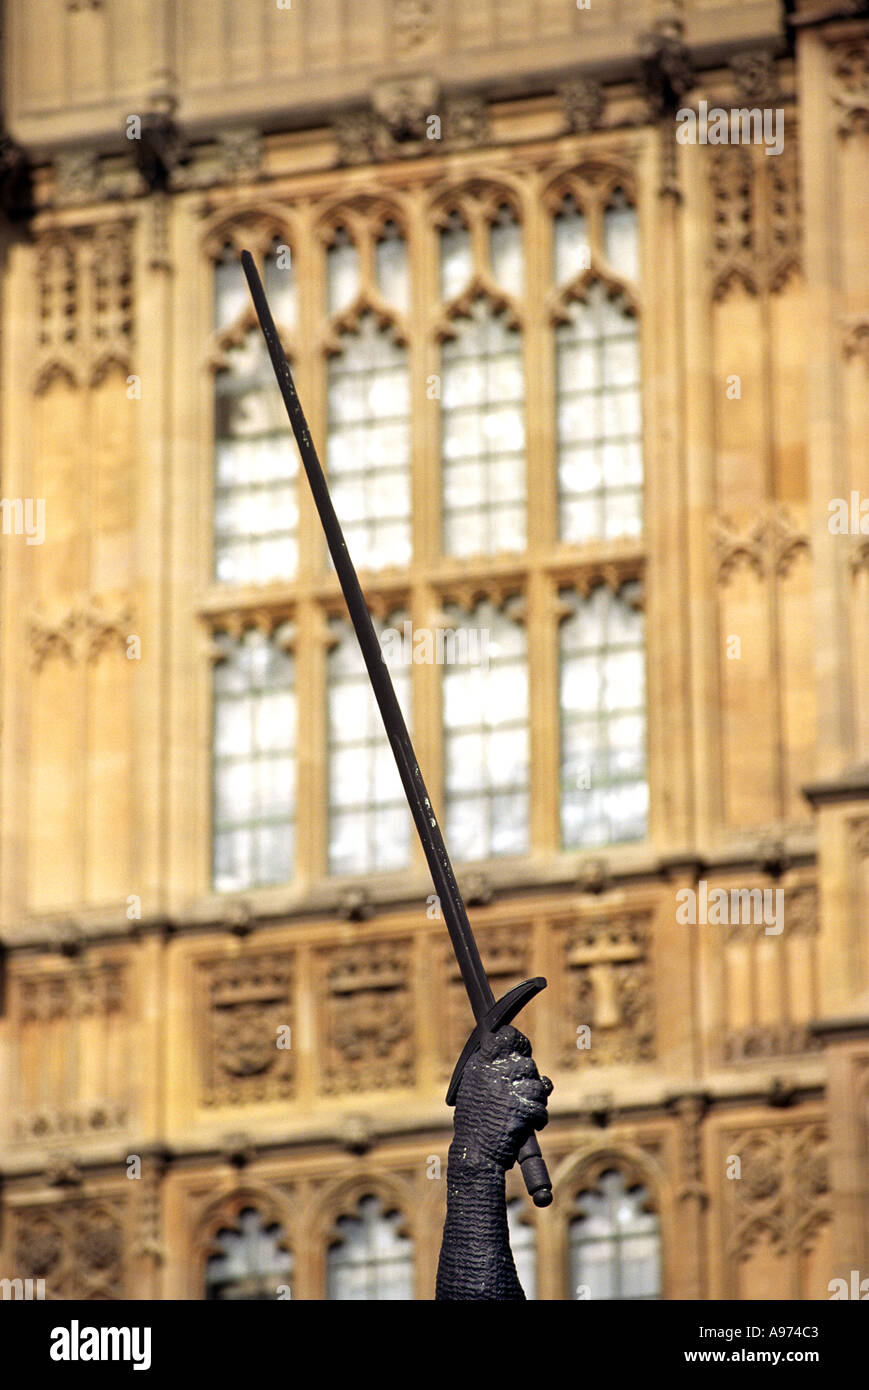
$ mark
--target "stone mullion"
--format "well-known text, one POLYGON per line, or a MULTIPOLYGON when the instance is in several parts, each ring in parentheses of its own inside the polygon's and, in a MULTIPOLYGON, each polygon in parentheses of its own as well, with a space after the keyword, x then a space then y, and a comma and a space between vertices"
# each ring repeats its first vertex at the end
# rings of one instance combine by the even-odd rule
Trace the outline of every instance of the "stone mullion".
MULTIPOLYGON (((296 212, 292 252, 296 275, 298 315, 293 371, 302 405, 324 472, 327 465, 326 447, 327 435, 327 358, 323 355, 322 346, 327 301, 325 248, 314 230, 314 212, 310 204, 306 203, 296 212)), ((315 580, 323 575, 326 560, 322 528, 307 479, 300 463, 298 503, 298 580, 301 589, 307 591, 315 580)))
POLYGON ((141 510, 136 522, 139 553, 148 557, 149 572, 138 593, 150 595, 144 613, 135 615, 144 653, 137 676, 136 722, 143 760, 136 774, 134 805, 153 809, 153 816, 137 814, 134 864, 139 882, 130 890, 143 896, 143 912, 176 911, 211 885, 211 691, 212 661, 196 608, 197 598, 211 583, 213 549, 214 375, 200 346, 212 340, 213 265, 201 248, 197 211, 186 198, 177 198, 169 205, 178 247, 171 267, 152 263, 148 218, 143 216, 137 229, 136 260, 138 271, 137 341, 148 348, 140 366, 142 400, 129 408, 141 413, 141 510), (191 390, 184 349, 196 343, 196 389, 191 390), (171 323, 170 344, 162 342, 162 324, 171 323), (167 576, 168 591, 160 603, 160 576, 167 576))
POLYGON ((699 288, 685 297, 685 444, 692 463, 686 475, 688 609, 690 616, 690 697, 695 714, 693 742, 696 830, 699 840, 708 842, 723 823, 723 794, 721 728, 717 704, 722 676, 717 591, 710 555, 710 529, 715 508, 715 408, 712 389, 723 392, 723 383, 715 380, 710 287, 707 266, 713 213, 707 180, 688 176, 699 156, 691 146, 681 154, 684 164, 684 253, 689 282, 699 288))
POLYGON ((556 539, 556 507, 555 382, 553 334, 546 309, 547 295, 551 282, 551 218, 539 195, 538 181, 536 177, 526 188, 523 209, 525 277, 524 330, 523 336, 526 414, 527 549, 533 557, 548 553, 556 539))
POLYGON ((412 487, 414 564, 427 570, 437 563, 441 550, 440 417, 441 353, 434 327, 439 312, 438 238, 426 215, 422 191, 413 197, 408 228, 413 297, 410 311, 411 400, 413 427, 413 474, 412 487))
POLYGON ((649 779, 652 793, 649 833, 652 842, 685 845, 693 833, 693 798, 690 730, 686 551, 688 539, 684 507, 686 475, 683 429, 684 384, 681 377, 685 354, 682 324, 684 280, 682 272, 682 213, 672 194, 660 194, 654 131, 648 131, 640 163, 640 221, 645 230, 642 248, 642 372, 644 391, 644 456, 646 461, 645 520, 650 581, 647 588, 648 714, 649 779))
MULTIPOLYGON (((411 482, 413 566, 418 571, 432 562, 440 533, 439 467, 436 452, 438 399, 429 399, 429 381, 438 371, 435 346, 427 328, 436 309, 437 279, 437 244, 428 226, 423 190, 415 190, 408 202, 407 244, 412 297, 408 314, 411 411, 411 482)), ((441 805, 440 748, 440 685, 435 664, 410 664, 411 708, 408 712, 413 743, 430 797, 436 807, 441 805)), ((410 585, 409 614, 414 632, 431 626, 436 600, 428 586, 418 581, 410 585)), ((414 869, 422 868, 426 860, 415 829, 411 839, 411 863, 414 869)))
MULTIPOLYGON (((787 751, 785 747, 785 692, 782 685, 787 673, 783 669, 782 619, 780 610, 778 565, 773 560, 766 590, 771 669, 773 673, 771 700, 774 710, 775 743, 772 751, 773 763, 772 772, 775 815, 780 821, 787 818, 787 751)), ((776 443, 772 423, 777 419, 774 371, 774 335, 769 277, 763 275, 759 295, 761 350, 761 388, 765 415, 771 426, 764 434, 763 461, 766 500, 771 505, 776 501, 776 443)), ((768 205, 770 201, 766 174, 768 163, 758 150, 754 150, 753 186, 768 205)), ((764 253, 771 259, 771 249, 767 246, 764 253)), ((772 239, 769 227, 764 232, 772 239)))
POLYGON ((843 767, 852 755, 854 695, 850 655, 848 600, 842 538, 829 533, 829 500, 848 496, 847 487, 839 315, 843 301, 841 243, 842 228, 840 165, 831 133, 836 112, 831 91, 833 57, 821 31, 800 32, 797 50, 798 89, 801 93, 799 174, 804 204, 804 245, 808 334, 805 364, 807 445, 814 600, 815 669, 817 673, 817 705, 825 714, 817 723, 817 770, 843 767))
POLYGON ((296 811, 296 859, 293 877, 298 887, 309 886, 327 873, 328 859, 328 771, 327 662, 328 640, 327 616, 315 598, 303 598, 299 605, 295 645, 295 686, 297 694, 297 786, 296 811))
POLYGON ((305 1112, 312 1110, 317 1101, 317 1049, 322 1043, 318 1035, 317 1002, 317 988, 314 969, 314 955, 311 945, 300 943, 295 954, 293 978, 293 1019, 292 1042, 295 1053, 295 1095, 293 1104, 305 1112))
MULTIPOLYGON (((293 879, 299 886, 311 884, 327 872, 327 751, 325 614, 310 592, 325 564, 322 528, 305 471, 300 463, 298 490, 299 601, 294 648, 297 721, 296 853, 293 879)), ((298 210, 295 221, 293 250, 296 272, 298 314, 297 349, 293 367, 299 395, 319 457, 325 471, 327 430, 326 393, 327 360, 321 348, 326 298, 326 259, 323 245, 313 230, 313 210, 307 202, 298 210)))
MULTIPOLYGON (((444 791, 442 705, 442 671, 436 660, 412 665, 413 699, 413 718, 412 737, 420 768, 435 814, 443 832, 444 791)), ((423 630, 432 632, 431 643, 434 652, 440 610, 440 597, 431 585, 419 583, 413 586, 411 597, 411 617, 414 633, 423 630)), ((412 859, 414 868, 422 868, 426 861, 417 836, 414 830, 412 859)), ((451 857, 457 857, 457 847, 451 847, 451 857)))
MULTIPOLYGON (((24 558, 10 564, 5 550, 0 595, 0 658, 4 672, 17 669, 20 676, 15 681, 4 680, 0 689, 2 792, 0 799, 0 850, 4 867, 0 879, 0 905, 5 926, 20 920, 26 910, 28 866, 28 819, 22 811, 28 804, 34 768, 21 751, 29 746, 33 719, 32 698, 34 675, 23 676, 27 668, 26 634, 20 619, 34 591, 35 554, 39 548, 25 546, 24 558)), ((2 459, 4 496, 10 497, 33 496, 36 475, 37 441, 36 412, 28 378, 35 365, 32 300, 37 251, 14 235, 5 220, 0 221, 0 255, 3 267, 2 304, 4 328, 0 342, 0 370, 5 406, 0 419, 0 455, 2 459)))
POLYGON ((558 660, 558 624, 553 602, 553 585, 548 575, 534 567, 528 577, 526 599, 528 649, 527 653, 529 698, 530 781, 530 849, 532 853, 556 854, 561 846, 560 811, 560 726, 558 660))

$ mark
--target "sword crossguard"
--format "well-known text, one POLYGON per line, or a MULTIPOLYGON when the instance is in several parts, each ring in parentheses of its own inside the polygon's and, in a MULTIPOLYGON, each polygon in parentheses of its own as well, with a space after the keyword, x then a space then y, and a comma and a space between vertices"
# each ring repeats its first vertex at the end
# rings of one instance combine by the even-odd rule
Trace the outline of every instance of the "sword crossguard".
MULTIPOLYGON (((459 1087, 464 1070, 471 1057, 479 1048, 483 1034, 496 1032, 503 1025, 511 1022, 527 1002, 546 987, 547 982, 544 977, 534 977, 515 986, 497 1001, 477 1023, 469 1037, 455 1066, 446 1095, 446 1103, 452 1107, 456 1104, 459 1087)), ((518 1159, 528 1192, 537 1207, 548 1206, 552 1201, 551 1183, 536 1137, 532 1132, 520 1151, 518 1159)))

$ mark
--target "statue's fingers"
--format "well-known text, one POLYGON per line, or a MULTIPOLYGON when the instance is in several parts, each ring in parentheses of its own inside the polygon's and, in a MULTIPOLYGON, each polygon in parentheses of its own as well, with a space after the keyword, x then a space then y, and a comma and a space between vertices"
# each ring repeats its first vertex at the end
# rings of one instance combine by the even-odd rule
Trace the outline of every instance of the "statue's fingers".
POLYGON ((509 1025, 503 1025, 497 1032, 484 1035, 481 1041, 480 1051, 485 1058, 504 1057, 514 1054, 522 1056, 530 1056, 531 1048, 529 1040, 518 1030, 509 1025))
POLYGON ((527 1077, 519 1077, 513 1079, 512 1086, 514 1093, 526 1100, 539 1105, 545 1105, 549 1092, 539 1078, 527 1077))
POLYGON ((530 1078, 536 1081, 540 1079, 537 1067, 532 1057, 512 1057, 509 1069, 511 1080, 516 1080, 530 1078))

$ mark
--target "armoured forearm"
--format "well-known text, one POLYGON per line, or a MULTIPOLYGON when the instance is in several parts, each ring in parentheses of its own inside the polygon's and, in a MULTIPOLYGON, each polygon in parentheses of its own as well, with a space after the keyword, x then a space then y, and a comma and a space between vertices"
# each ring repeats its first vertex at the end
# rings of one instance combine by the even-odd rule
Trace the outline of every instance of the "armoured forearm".
POLYGON ((447 1178, 447 1215, 438 1272, 436 1297, 440 1300, 522 1300, 524 1296, 516 1271, 510 1246, 506 1209, 504 1169, 497 1162, 473 1154, 467 1145, 457 1138, 450 1147, 447 1178))

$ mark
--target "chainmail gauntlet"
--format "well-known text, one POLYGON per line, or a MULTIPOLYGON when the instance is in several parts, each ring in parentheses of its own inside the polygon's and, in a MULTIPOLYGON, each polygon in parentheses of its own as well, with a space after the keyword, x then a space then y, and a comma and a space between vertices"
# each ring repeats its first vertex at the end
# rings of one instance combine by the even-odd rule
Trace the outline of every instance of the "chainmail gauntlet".
POLYGON ((547 1078, 541 1078, 533 1061, 529 1041, 514 1028, 507 1026, 488 1036, 466 1066, 459 1087, 447 1175, 447 1213, 435 1292, 438 1300, 523 1300, 525 1296, 517 1275, 509 1241, 505 1189, 505 1172, 514 1165, 523 1143, 532 1130, 541 1128, 547 1123, 546 1100, 552 1088, 547 1078))

